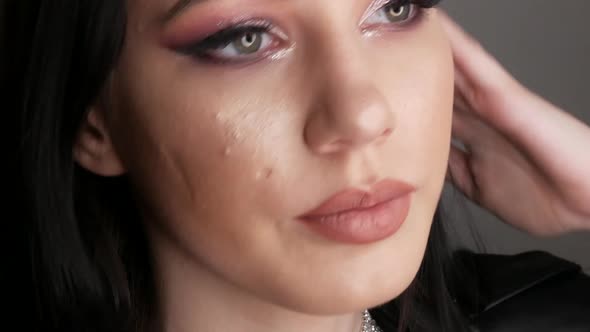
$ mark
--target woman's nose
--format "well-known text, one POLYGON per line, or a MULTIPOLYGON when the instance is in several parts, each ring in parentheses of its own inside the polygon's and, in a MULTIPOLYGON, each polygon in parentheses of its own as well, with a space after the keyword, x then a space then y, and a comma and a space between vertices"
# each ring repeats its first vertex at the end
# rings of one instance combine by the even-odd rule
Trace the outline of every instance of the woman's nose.
POLYGON ((330 74, 328 69, 323 81, 322 86, 318 88, 314 103, 307 119, 304 132, 306 144, 314 153, 323 154, 329 154, 340 153, 370 145, 377 145, 386 140, 393 132, 395 128, 395 122, 394 115, 384 95, 380 92, 378 82, 371 80, 367 74, 358 71, 358 66, 356 70, 344 70, 345 74, 330 74))

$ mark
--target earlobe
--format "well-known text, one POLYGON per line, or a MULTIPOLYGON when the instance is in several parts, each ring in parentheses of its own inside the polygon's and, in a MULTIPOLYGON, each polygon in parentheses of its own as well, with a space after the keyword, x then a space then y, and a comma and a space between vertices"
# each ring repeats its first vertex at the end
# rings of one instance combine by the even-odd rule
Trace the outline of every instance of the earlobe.
POLYGON ((81 166, 87 170, 98 175, 105 176, 118 176, 125 173, 125 169, 113 145, 110 134, 103 115, 98 108, 91 108, 87 113, 83 121, 80 126, 73 148, 73 156, 75 161, 81 166))

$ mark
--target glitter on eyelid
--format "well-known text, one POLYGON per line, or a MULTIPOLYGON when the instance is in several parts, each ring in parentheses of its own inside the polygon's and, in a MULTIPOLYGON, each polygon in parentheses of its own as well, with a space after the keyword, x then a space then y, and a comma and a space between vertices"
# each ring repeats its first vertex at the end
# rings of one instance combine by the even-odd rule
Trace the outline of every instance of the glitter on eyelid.
POLYGON ((363 22, 371 15, 377 10, 392 1, 393 0, 375 0, 369 7, 362 16, 361 21, 362 22, 363 22))

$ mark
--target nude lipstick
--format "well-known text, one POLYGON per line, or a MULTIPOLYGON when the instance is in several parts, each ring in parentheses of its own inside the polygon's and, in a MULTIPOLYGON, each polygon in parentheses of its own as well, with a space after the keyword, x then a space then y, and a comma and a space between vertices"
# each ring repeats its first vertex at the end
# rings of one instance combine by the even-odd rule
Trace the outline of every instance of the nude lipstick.
POLYGON ((314 231, 327 238, 335 241, 354 244, 362 244, 374 242, 384 239, 394 234, 401 226, 407 217, 412 199, 412 193, 416 190, 413 186, 402 181, 390 179, 385 179, 372 186, 369 191, 352 188, 345 189, 333 195, 313 209, 301 215, 298 219, 308 226, 314 231))

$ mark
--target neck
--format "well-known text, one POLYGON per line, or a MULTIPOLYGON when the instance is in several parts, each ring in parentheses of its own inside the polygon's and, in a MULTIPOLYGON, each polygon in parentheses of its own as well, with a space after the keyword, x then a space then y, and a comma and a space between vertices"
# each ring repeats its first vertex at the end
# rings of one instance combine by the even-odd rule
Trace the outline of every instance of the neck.
POLYGON ((156 280, 159 286, 160 311, 165 332, 192 332, 197 331, 220 332, 241 332, 245 331, 270 332, 354 332, 361 331, 362 315, 361 311, 337 315, 315 315, 297 312, 261 299, 218 276, 198 263, 195 258, 188 255, 165 240, 155 243, 156 280))

